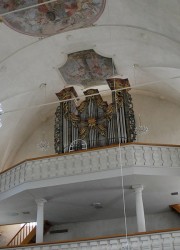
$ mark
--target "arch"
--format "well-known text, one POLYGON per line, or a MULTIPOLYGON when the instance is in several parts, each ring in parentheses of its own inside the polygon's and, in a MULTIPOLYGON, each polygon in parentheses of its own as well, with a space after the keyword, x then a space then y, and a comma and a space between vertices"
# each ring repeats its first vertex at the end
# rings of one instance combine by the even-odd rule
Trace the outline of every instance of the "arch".
POLYGON ((69 152, 70 152, 74 151, 74 147, 75 145, 78 146, 78 144, 79 144, 82 150, 87 150, 87 142, 85 140, 79 139, 77 139, 72 142, 71 143, 69 147, 69 152))

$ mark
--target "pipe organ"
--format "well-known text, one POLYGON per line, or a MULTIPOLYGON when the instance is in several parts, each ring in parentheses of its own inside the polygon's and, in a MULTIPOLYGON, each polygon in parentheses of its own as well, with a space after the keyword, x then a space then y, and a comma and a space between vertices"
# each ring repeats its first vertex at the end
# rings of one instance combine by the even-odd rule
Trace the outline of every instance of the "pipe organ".
POLYGON ((132 142, 136 139, 135 126, 135 120, 131 95, 128 92, 130 87, 128 79, 108 79, 107 82, 112 92, 112 103, 109 104, 103 100, 97 89, 89 89, 84 92, 85 100, 81 102, 78 107, 73 99, 73 97, 77 98, 77 93, 73 87, 69 87, 62 90, 56 94, 60 101, 55 114, 55 135, 54 144, 56 153, 64 153, 69 151, 69 147, 74 141, 73 150, 81 150, 83 141, 87 144, 87 148, 92 148, 114 144, 132 142))

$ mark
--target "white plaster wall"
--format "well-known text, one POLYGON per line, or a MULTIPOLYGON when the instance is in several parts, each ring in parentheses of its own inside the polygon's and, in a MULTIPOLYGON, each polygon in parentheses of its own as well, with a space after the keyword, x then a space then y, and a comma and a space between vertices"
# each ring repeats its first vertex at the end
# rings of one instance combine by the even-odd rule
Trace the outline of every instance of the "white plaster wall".
POLYGON ((137 127, 139 124, 139 120, 138 116, 140 115, 142 124, 148 126, 149 130, 147 134, 138 136, 137 139, 138 142, 156 143, 169 144, 180 144, 180 106, 170 101, 161 99, 156 97, 134 94, 136 95, 132 95, 137 127))
POLYGON ((54 147, 54 123, 55 117, 53 116, 54 117, 50 117, 46 122, 42 123, 24 143, 18 152, 14 160, 14 164, 15 164, 26 159, 29 159, 42 156, 55 154, 54 147), (45 139, 49 142, 49 146, 51 146, 46 150, 48 151, 43 151, 38 148, 37 144, 39 144, 43 137, 43 134, 45 134, 45 139))
MULTIPOLYGON (((167 100, 163 100, 156 97, 137 94, 132 94, 134 108, 137 126, 139 125, 138 117, 139 113, 141 116, 141 120, 144 125, 148 126, 149 130, 147 134, 138 136, 137 139, 138 142, 170 144, 180 144, 180 107, 177 105, 167 100)), ((14 160, 14 164, 26 159, 31 158, 47 155, 54 154, 54 121, 55 117, 53 116, 35 130, 33 133, 24 143, 18 152, 14 160), (47 151, 43 152, 37 148, 37 144, 40 142, 42 135, 42 131, 45 131, 46 137, 50 143, 50 147, 47 151)), ((110 101, 111 97, 106 100, 110 101)))
MULTIPOLYGON (((47 233, 44 238, 44 242, 48 242, 73 239, 88 238, 99 236, 104 236, 116 234, 125 234, 124 218, 116 218, 118 219, 105 220, 101 220, 85 222, 73 223, 58 225, 53 226, 49 231, 64 229, 68 229, 68 233, 55 234, 47 233)), ((179 215, 174 212, 168 212, 164 213, 150 215, 146 215, 146 227, 147 231, 156 230, 175 228, 179 228, 180 224, 179 215)), ((127 217, 127 225, 128 233, 132 233, 137 232, 136 223, 136 217, 127 217)))
POLYGON ((6 246, 9 242, 15 235, 19 230, 21 228, 21 224, 16 224, 12 225, 4 225, 0 226, 0 246, 6 246))

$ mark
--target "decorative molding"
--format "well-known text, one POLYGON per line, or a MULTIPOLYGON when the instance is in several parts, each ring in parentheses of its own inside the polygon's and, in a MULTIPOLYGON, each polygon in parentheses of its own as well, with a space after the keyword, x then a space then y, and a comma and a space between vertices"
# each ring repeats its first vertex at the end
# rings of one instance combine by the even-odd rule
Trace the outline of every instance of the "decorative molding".
POLYGON ((136 193, 137 191, 142 192, 144 188, 144 186, 140 184, 135 184, 137 185, 133 185, 132 188, 136 193))
POLYGON ((43 198, 38 198, 40 199, 35 199, 36 204, 39 205, 44 205, 45 202, 46 204, 47 200, 43 198))
POLYGON ((82 86, 85 88, 90 88, 98 85, 102 85, 107 84, 105 80, 118 73, 117 72, 117 71, 112 58, 105 57, 98 54, 92 49, 80 51, 68 54, 67 60, 65 64, 59 68, 59 72, 60 72, 67 85, 77 85, 82 86))
MULTIPOLYGON (((0 199, 2 194, 23 184, 27 184, 33 188, 35 182, 40 181, 50 181, 52 180, 52 185, 54 185, 53 180, 58 178, 75 176, 100 173, 117 170, 122 166, 124 170, 124 175, 126 174, 125 169, 139 168, 139 173, 141 170, 143 175, 145 171, 151 170, 151 174, 156 170, 162 173, 159 169, 164 169, 163 172, 164 175, 166 170, 173 171, 173 169, 180 169, 180 148, 178 147, 159 146, 137 145, 130 144, 119 147, 117 146, 86 151, 82 151, 78 153, 73 153, 46 158, 30 160, 23 162, 8 170, 0 174, 0 199), (119 161, 119 155, 121 152, 121 165, 119 161)), ((155 171, 154 174, 158 174, 155 171)))

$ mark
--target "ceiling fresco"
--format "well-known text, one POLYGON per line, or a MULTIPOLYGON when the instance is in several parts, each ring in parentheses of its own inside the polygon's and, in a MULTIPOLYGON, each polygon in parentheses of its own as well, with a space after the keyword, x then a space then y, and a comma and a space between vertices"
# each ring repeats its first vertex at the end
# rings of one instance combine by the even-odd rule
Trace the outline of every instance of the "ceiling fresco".
POLYGON ((81 51, 69 54, 68 53, 68 57, 67 61, 59 70, 64 79, 67 84, 72 85, 81 85, 85 88, 99 85, 106 84, 106 79, 110 78, 111 77, 115 74, 117 74, 117 72, 114 64, 112 58, 102 57, 104 56, 99 55, 93 50, 84 50, 86 51, 81 51))
POLYGON ((4 16, 3 19, 4 23, 13 29, 19 32, 30 35, 35 36, 48 36, 67 31, 80 28, 86 27, 91 25, 99 18, 102 13, 104 9, 106 0, 58 0, 55 2, 47 3, 47 0, 0 0, 0 15, 4 13, 27 7, 45 2, 45 4, 35 7, 9 14, 4 16))

